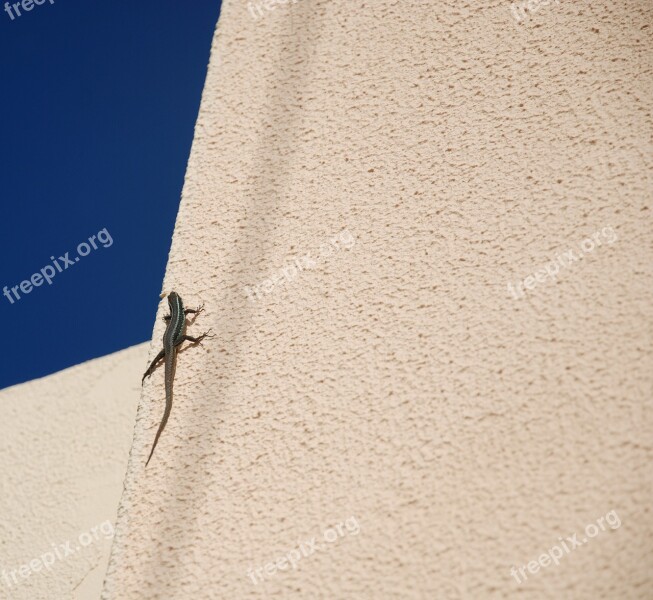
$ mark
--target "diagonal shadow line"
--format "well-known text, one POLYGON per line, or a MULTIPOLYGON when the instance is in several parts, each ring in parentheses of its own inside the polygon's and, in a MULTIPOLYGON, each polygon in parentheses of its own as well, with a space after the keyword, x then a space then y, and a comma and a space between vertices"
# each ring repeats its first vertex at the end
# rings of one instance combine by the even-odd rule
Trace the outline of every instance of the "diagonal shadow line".
MULTIPOLYGON (((276 147, 288 148, 296 138, 301 112, 297 110, 284 111, 279 118, 278 107, 298 97, 312 71, 311 61, 324 29, 325 6, 300 3, 293 7, 292 20, 284 20, 287 35, 269 36, 270 55, 276 56, 280 69, 285 63, 298 65, 294 77, 289 78, 283 70, 266 82, 269 100, 260 110, 264 117, 260 122, 273 122, 275 126, 261 131, 256 153, 249 168, 252 194, 251 203, 247 210, 247 224, 256 223, 258 227, 245 227, 246 239, 241 248, 241 254, 234 258, 228 271, 232 280, 224 282, 223 287, 228 293, 226 304, 220 308, 220 316, 214 327, 216 334, 226 330, 235 313, 244 324, 251 322, 255 307, 242 291, 249 282, 243 281, 238 266, 244 261, 264 266, 266 249, 277 224, 282 224, 282 215, 274 210, 278 200, 290 186, 287 176, 295 155, 282 156, 274 152, 276 147), (305 60, 296 62, 298 49, 305 60), (288 43, 288 39, 293 37, 294 30, 294 45, 288 43), (269 189, 278 190, 270 198, 269 189)), ((174 468, 177 475, 161 508, 163 514, 174 515, 175 530, 174 534, 175 544, 172 552, 182 552, 193 546, 194 533, 200 529, 196 519, 207 502, 211 483, 196 485, 206 479, 206 464, 201 461, 188 465, 187 457, 179 455, 174 468)), ((231 357, 227 363, 218 358, 217 384, 213 398, 198 409, 208 423, 219 423, 223 405, 220 401, 230 383, 229 369, 236 371, 251 336, 250 329, 246 327, 239 331, 234 331, 231 339, 222 340, 220 356, 231 357)), ((159 559, 149 561, 150 572, 144 581, 159 581, 161 588, 159 592, 171 597, 174 591, 181 588, 188 573, 184 571, 184 562, 169 554, 166 558, 165 582, 160 579, 159 559)), ((170 534, 170 519, 162 519, 157 531, 152 531, 152 537, 160 539, 170 534)), ((211 433, 216 441, 220 439, 220 430, 214 428, 211 433)), ((266 25, 263 21, 254 26, 266 25)))

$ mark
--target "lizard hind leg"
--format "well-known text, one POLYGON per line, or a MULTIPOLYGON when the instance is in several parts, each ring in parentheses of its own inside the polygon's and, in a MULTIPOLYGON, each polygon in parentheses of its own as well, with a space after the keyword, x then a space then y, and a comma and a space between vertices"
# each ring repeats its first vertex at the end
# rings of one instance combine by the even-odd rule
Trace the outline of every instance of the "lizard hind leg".
POLYGON ((155 358, 150 365, 143 376, 142 383, 143 383, 145 379, 151 375, 158 365, 159 362, 164 358, 165 354, 165 350, 162 349, 155 358))
POLYGON ((184 341, 188 341, 195 344, 200 343, 207 337, 214 337, 214 335, 211 335, 211 329, 197 337, 188 336, 188 335, 181 336, 175 344, 175 346, 181 345, 184 341))

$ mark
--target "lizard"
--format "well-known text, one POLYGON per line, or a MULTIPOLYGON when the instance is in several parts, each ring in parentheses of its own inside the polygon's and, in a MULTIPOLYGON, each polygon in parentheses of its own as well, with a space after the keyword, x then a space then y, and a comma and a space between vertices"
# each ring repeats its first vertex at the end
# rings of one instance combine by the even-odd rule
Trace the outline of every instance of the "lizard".
POLYGON ((195 344, 199 343, 210 334, 210 330, 197 337, 185 335, 186 323, 186 315, 191 314, 199 315, 203 310, 203 304, 196 309, 185 309, 181 296, 172 290, 168 296, 168 302, 171 314, 164 316, 167 326, 163 336, 163 348, 154 359, 143 376, 142 383, 153 373, 161 360, 165 359, 165 381, 166 403, 165 410, 160 424, 148 459, 145 466, 149 464, 160 437, 166 425, 171 412, 173 395, 173 383, 175 374, 177 355, 180 346, 185 340, 195 344))

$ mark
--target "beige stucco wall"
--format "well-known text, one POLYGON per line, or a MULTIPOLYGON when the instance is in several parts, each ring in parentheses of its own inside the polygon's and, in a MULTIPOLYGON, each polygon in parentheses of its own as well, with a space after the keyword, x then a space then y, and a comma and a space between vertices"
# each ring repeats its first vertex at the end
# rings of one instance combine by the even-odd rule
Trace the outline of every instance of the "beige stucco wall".
MULTIPOLYGON (((159 370, 145 386, 105 588, 104 599, 307 599, 650 598, 653 593, 651 491, 652 302, 651 165, 651 3, 550 2, 517 24, 507 2, 302 0, 277 6, 254 19, 242 1, 225 0, 217 30, 164 286, 178 291, 190 305, 207 304, 190 332, 212 328, 218 337, 179 355, 172 416, 149 468, 143 469, 163 408, 163 374, 159 370), (557 565, 532 562, 557 545, 564 553, 557 565), (561 544, 575 533, 582 545, 566 552, 561 544), (522 568, 525 581, 511 575, 511 567, 522 568)), ((157 317, 150 357, 158 350, 164 323, 157 317)))
POLYGON ((10 600, 95 600, 99 597, 107 566, 128 455, 133 436, 134 420, 140 392, 140 374, 145 363, 148 345, 143 344, 88 362, 46 377, 0 391, 0 401, 3 417, 0 421, 0 460, 2 476, 0 480, 0 598, 10 600))

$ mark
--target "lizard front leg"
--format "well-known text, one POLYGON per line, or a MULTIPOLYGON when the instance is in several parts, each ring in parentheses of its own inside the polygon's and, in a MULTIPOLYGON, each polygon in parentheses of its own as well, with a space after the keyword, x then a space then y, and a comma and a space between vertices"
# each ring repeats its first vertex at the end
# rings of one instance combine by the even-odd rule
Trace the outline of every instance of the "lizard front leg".
POLYGON ((198 315, 202 312, 204 311, 204 304, 202 304, 196 309, 185 309, 184 313, 185 315, 192 314, 198 315))

